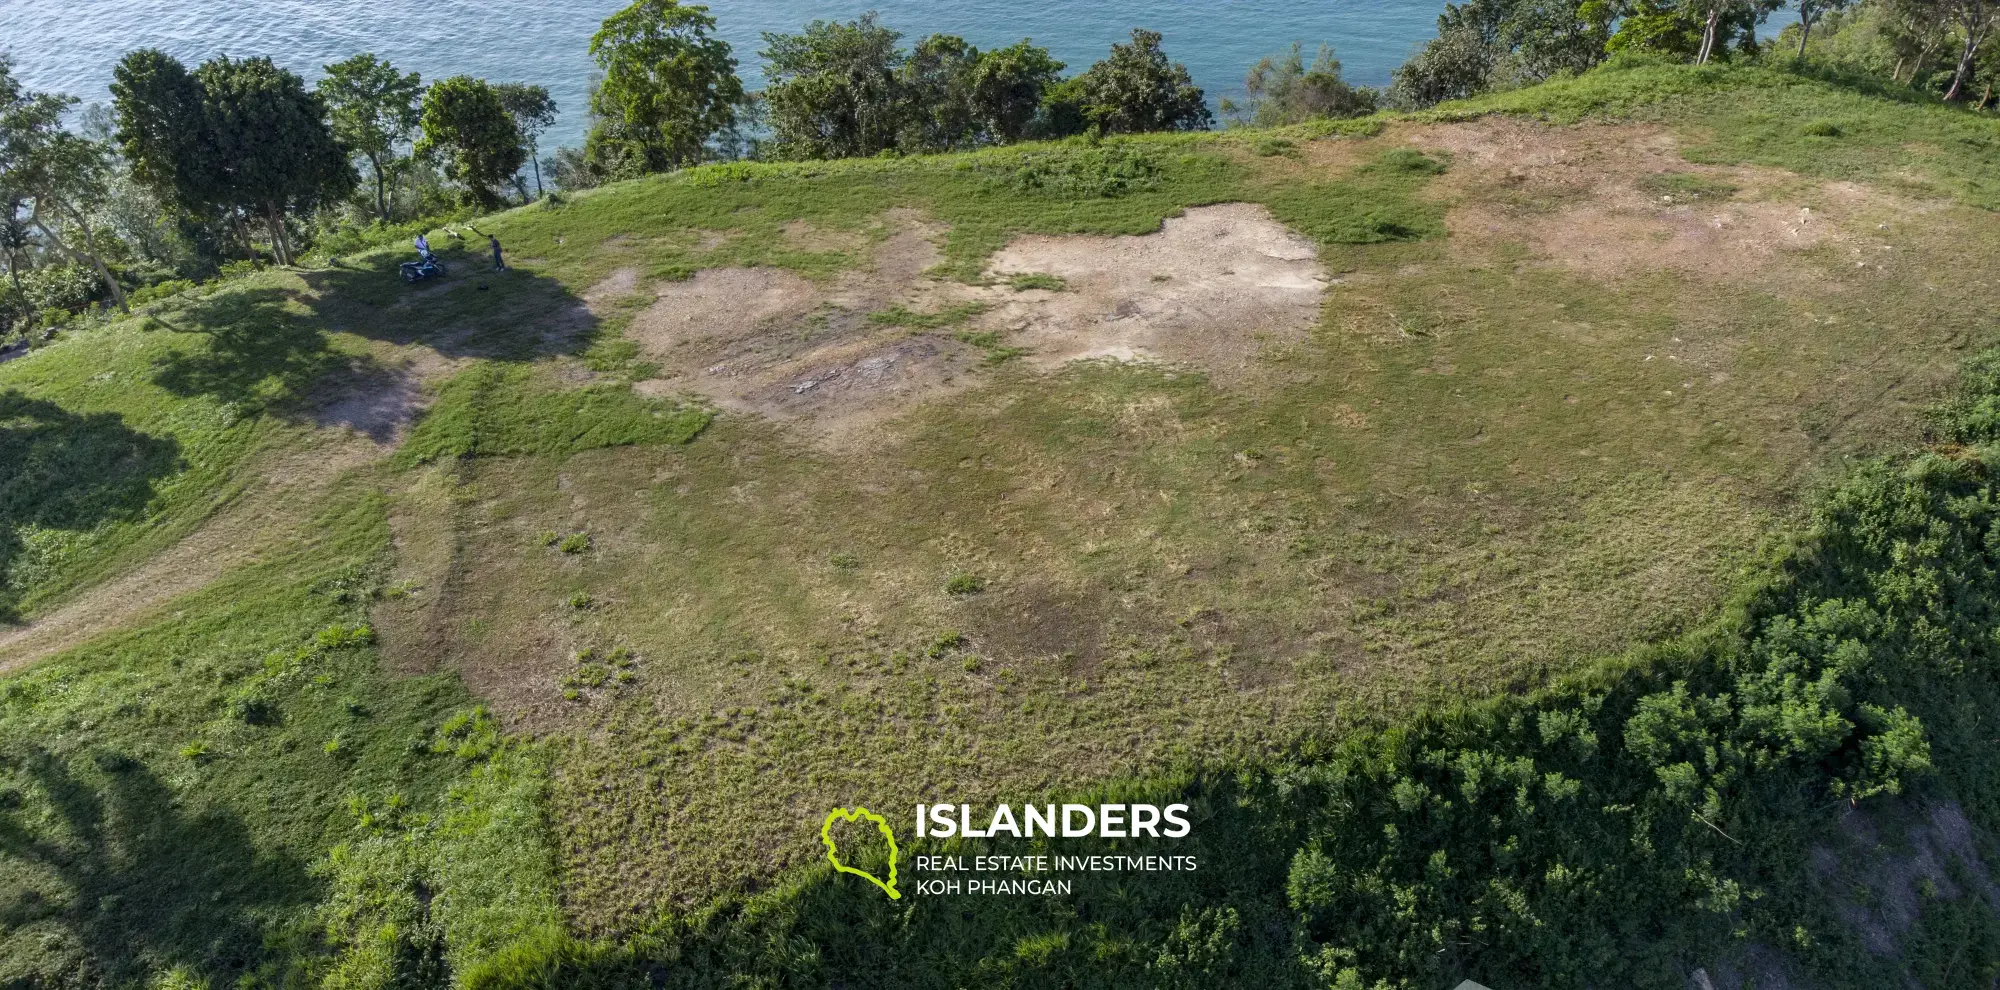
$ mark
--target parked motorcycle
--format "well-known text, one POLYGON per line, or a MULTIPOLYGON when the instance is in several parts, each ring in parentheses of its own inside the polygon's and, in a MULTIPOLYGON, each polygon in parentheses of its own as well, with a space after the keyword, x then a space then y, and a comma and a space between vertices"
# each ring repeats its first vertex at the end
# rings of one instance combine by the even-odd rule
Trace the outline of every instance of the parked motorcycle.
POLYGON ((415 283, 431 277, 443 278, 447 273, 444 264, 433 256, 417 261, 405 262, 400 265, 400 272, 404 280, 409 283, 415 283))

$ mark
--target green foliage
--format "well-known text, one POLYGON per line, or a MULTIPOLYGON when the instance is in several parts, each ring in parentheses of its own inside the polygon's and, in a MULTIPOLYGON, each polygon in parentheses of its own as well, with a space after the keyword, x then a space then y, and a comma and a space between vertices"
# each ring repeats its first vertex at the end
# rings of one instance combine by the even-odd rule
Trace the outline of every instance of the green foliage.
POLYGON ((584 166, 600 177, 623 177, 686 166, 707 158, 709 140, 734 125, 744 95, 729 44, 713 36, 715 22, 703 6, 679 4, 676 0, 641 0, 606 19, 591 41, 589 52, 605 75, 591 95, 592 126, 584 154, 584 166))
POLYGON ((865 157, 896 148, 904 123, 905 104, 899 74, 908 56, 896 46, 901 34, 882 25, 872 12, 851 23, 815 21, 797 35, 765 33, 762 53, 771 84, 762 93, 772 133, 771 150, 776 157, 791 159, 865 157))
MULTIPOLYGON (((214 195, 205 205, 241 209, 266 221, 279 262, 289 264, 296 258, 285 225, 286 216, 348 195, 359 181, 347 153, 332 131, 325 102, 296 75, 264 57, 234 61, 225 56, 203 63, 194 73, 203 97, 206 151, 197 153, 195 164, 213 170, 200 184, 214 195)), ((130 126, 141 129, 162 126, 160 122, 134 121, 130 126)))
POLYGON ((1376 111, 1377 95, 1372 89, 1353 87, 1342 78, 1340 63, 1334 59, 1332 47, 1321 46, 1309 67, 1303 58, 1302 44, 1295 43, 1287 53, 1264 58, 1250 69, 1244 86, 1249 98, 1248 105, 1240 108, 1226 100, 1223 107, 1225 114, 1235 114, 1242 124, 1259 127, 1273 127, 1300 123, 1314 119, 1337 119, 1364 116, 1376 111))
POLYGON ((325 74, 316 87, 328 107, 335 136, 353 152, 362 156, 369 162, 380 220, 386 224, 390 219, 386 190, 398 146, 410 138, 420 121, 421 76, 415 72, 404 74, 372 54, 360 54, 324 67, 325 74))
POLYGON ((1056 84, 1065 64, 1053 59, 1049 52, 1025 39, 1010 46, 981 53, 971 71, 968 96, 975 128, 993 143, 1013 143, 1034 136, 1062 136, 1069 132, 1052 125, 1042 117, 1045 96, 1056 84))
POLYGON ((1439 19, 1439 35, 1395 71, 1388 95, 1391 104, 1403 109, 1427 107, 1444 101, 1588 70, 1604 60, 1612 22, 1625 15, 1627 23, 1643 15, 1604 0, 1470 0, 1461 4, 1448 4, 1439 19))
POLYGON ((710 422, 709 412, 639 397, 627 386, 595 386, 571 390, 538 383, 529 367, 486 362, 459 374, 444 386, 436 404, 422 419, 396 456, 401 464, 419 464, 440 458, 564 452, 636 444, 680 444, 690 441, 710 422))
POLYGON ((415 146, 415 153, 440 160, 448 177, 462 185, 469 197, 483 207, 492 208, 502 201, 494 190, 510 180, 527 161, 520 130, 493 87, 483 80, 458 75, 433 84, 424 96, 421 114, 422 137, 415 146))
POLYGON ((1007 285, 1017 291, 1041 290, 1046 291, 1064 291, 1068 288, 1066 280, 1058 276, 1046 273, 1031 272, 1014 274, 1007 277, 1007 285))
POLYGON ((986 581, 982 576, 971 573, 958 573, 950 577, 945 584, 945 591, 949 594, 955 596, 967 596, 976 594, 986 589, 986 581))
POLYGON ((1170 61, 1161 47, 1161 33, 1135 28, 1128 43, 1114 43, 1107 58, 1093 65, 1076 80, 1084 119, 1106 134, 1199 130, 1210 128, 1214 121, 1201 89, 1194 86, 1185 66, 1170 61))
POLYGON ((1156 188, 1164 170, 1159 157, 1148 149, 1128 144, 1108 142, 1097 146, 1069 147, 1023 155, 1020 165, 1012 171, 1010 186, 1020 192, 1061 199, 1115 198, 1156 188))

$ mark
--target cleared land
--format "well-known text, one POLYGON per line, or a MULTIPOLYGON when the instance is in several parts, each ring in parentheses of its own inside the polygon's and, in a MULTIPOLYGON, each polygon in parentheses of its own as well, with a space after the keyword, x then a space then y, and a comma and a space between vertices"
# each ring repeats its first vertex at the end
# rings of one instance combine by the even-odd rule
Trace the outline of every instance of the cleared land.
MULTIPOLYGON (((40 403, 21 416, 108 416, 119 485, 66 517, 0 519, 8 602, 29 624, 0 638, 7 668, 72 649, 6 681, 13 793, 52 802, 32 771, 114 748, 232 826, 241 847, 288 850, 283 878, 245 880, 220 918, 295 916, 309 883, 299 871, 351 827, 340 799, 436 801, 457 766, 437 741, 447 713, 485 703, 509 731, 550 739, 545 806, 563 915, 587 933, 621 932, 727 892, 759 889, 818 856, 817 816, 857 801, 900 818, 915 801, 1019 799, 1278 750, 1303 736, 1380 723, 1426 700, 1533 685, 1705 622, 1795 519, 1797 496, 1845 458, 1913 436, 1917 412, 1999 325, 2000 220, 1961 181, 1969 152, 1947 146, 1888 184, 1861 179, 1910 143, 1851 125, 1847 148, 1749 141, 1728 113, 1644 111, 1617 122, 1538 122, 1497 115, 1351 128, 1003 150, 949 159, 705 169, 618 186, 492 219, 519 270, 410 290, 392 280, 392 249, 312 270, 262 274, 0 366, 0 394, 40 403), (230 714, 238 688, 325 625, 367 620, 380 642, 327 648, 323 684, 302 667, 297 713, 266 728, 230 714), (84 743, 63 730, 109 721, 124 734, 84 743), (142 700, 167 682, 194 684, 171 703, 142 700)), ((80 911, 135 930, 151 909, 92 906, 120 883, 53 867, 58 856, 0 872, 45 905, 3 935, 27 965, 112 951, 72 933, 80 911)), ((100 964, 124 971, 190 958, 214 926, 188 905, 177 933, 100 964)), ((48 810, 48 843, 83 850, 96 827, 48 810)), ((1835 113, 1853 98, 1829 89, 1812 97, 1835 113)))

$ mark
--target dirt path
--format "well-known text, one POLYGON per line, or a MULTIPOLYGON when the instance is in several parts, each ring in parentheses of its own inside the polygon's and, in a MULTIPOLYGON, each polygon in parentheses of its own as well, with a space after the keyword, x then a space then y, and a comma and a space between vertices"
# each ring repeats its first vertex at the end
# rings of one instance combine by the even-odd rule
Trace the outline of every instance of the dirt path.
MULTIPOLYGON (((73 600, 23 626, 0 629, 0 674, 8 673, 102 635, 159 617, 172 602, 299 540, 311 516, 321 505, 321 496, 348 470, 369 465, 390 453, 403 424, 392 424, 377 416, 365 423, 318 431, 319 443, 265 455, 249 469, 255 476, 250 485, 183 539, 128 571, 84 591, 73 600)), ((356 405, 377 408, 364 397, 348 396, 336 399, 328 408, 356 405)))

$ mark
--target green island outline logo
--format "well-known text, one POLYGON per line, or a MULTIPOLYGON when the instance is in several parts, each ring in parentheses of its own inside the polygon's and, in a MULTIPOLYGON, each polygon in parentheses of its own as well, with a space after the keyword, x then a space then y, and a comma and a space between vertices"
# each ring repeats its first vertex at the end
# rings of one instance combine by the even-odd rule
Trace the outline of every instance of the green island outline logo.
POLYGON ((860 876, 883 890, 892 900, 900 899, 901 893, 896 889, 898 849, 892 829, 885 818, 857 805, 853 810, 838 807, 828 814, 821 828, 822 843, 827 847, 829 860, 838 872, 860 876), (889 843, 889 876, 886 883, 872 873, 843 864, 838 856, 836 844, 830 833, 836 820, 857 821, 862 819, 871 820, 889 843))

